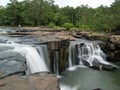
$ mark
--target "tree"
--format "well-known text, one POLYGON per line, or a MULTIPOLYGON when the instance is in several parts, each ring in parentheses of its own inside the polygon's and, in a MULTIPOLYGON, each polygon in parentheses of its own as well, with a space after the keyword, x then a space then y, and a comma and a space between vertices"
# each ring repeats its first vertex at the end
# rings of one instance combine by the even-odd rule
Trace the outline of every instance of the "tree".
POLYGON ((9 0, 12 2, 8 4, 6 10, 7 19, 6 17, 7 20, 5 20, 9 22, 6 22, 6 24, 11 25, 18 25, 18 24, 23 22, 22 19, 23 21, 21 14, 21 13, 23 10, 22 3, 17 1, 18 0, 9 0))
POLYGON ((54 4, 54 0, 25 0, 18 2, 18 0, 10 0, 10 3, 6 4, 8 5, 4 7, 0 7, 0 25, 10 25, 15 26, 19 24, 29 25, 36 26, 42 25, 45 26, 51 25, 52 26, 53 24, 59 26, 64 26, 62 25, 69 26, 70 26, 71 23, 74 26, 83 30, 90 30, 105 31, 110 32, 115 30, 119 31, 120 29, 120 0, 115 0, 115 2, 110 6, 112 7, 101 6, 95 9, 91 8, 87 5, 86 6, 82 5, 75 8, 67 6, 62 8, 61 8, 57 5, 54 4), (66 23, 67 21, 67 25, 65 25, 66 23))
POLYGON ((75 22, 75 12, 73 7, 66 6, 68 7, 61 8, 61 12, 62 16, 66 16, 67 21, 66 22, 72 23, 74 26, 75 22))
POLYGON ((5 21, 5 11, 6 11, 4 7, 2 6, 0 6, 0 25, 4 25, 5 21))
POLYGON ((28 9, 30 17, 32 17, 33 21, 34 21, 34 25, 39 25, 37 26, 42 25, 46 25, 46 22, 48 25, 48 21, 47 18, 48 20, 48 15, 50 11, 51 8, 49 4, 50 2, 49 0, 49 2, 41 0, 35 0, 31 1, 31 8, 28 9))
POLYGON ((110 10, 113 15, 114 15, 115 29, 112 29, 112 32, 119 33, 120 35, 120 0, 115 0, 115 2, 111 5, 110 10))

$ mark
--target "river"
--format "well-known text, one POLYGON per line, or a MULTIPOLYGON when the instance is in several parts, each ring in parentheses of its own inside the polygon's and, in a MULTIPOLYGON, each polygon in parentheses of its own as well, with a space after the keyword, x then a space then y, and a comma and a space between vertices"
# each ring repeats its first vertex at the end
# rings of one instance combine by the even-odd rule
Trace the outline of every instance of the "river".
POLYGON ((85 67, 87 68, 79 68, 81 67, 77 68, 71 71, 67 71, 62 74, 61 78, 59 78, 60 83, 61 87, 61 90, 93 90, 99 88, 101 89, 99 90, 120 90, 120 70, 110 71, 104 71, 106 70, 100 71, 92 69, 85 67))

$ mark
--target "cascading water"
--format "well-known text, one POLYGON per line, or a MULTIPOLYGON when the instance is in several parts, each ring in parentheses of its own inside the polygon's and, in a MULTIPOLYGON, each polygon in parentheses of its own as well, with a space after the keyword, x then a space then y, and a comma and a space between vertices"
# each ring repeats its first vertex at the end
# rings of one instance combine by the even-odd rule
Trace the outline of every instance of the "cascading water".
POLYGON ((53 72, 57 75, 59 75, 59 68, 58 55, 58 51, 54 51, 54 71, 56 72, 53 72))
POLYGON ((38 51, 40 56, 41 56, 42 60, 44 60, 47 67, 48 68, 50 68, 50 61, 49 56, 48 49, 46 44, 42 44, 36 47, 38 51))
POLYGON ((111 64, 106 61, 105 60, 106 56, 102 50, 100 48, 98 44, 93 42, 89 42, 83 41, 84 42, 76 41, 72 41, 69 47, 69 66, 71 67, 75 65, 80 64, 78 65, 85 63, 83 64, 87 63, 87 65, 92 66, 93 66, 93 62, 95 61, 99 61, 97 62, 108 65, 111 64))
POLYGON ((47 66, 43 57, 43 55, 39 55, 39 54, 36 47, 33 47, 29 45, 23 45, 17 44, 13 42, 8 41, 10 42, 0 44, 0 46, 12 47, 15 48, 11 51, 17 52, 21 53, 20 54, 26 58, 27 70, 26 72, 29 74, 31 74, 41 72, 50 72, 50 71, 47 66))
POLYGON ((72 67, 72 48, 73 47, 69 46, 69 67, 72 67))
MULTIPOLYGON (((100 63, 109 64, 105 61, 105 57, 104 59, 105 55, 101 49, 100 48, 98 44, 90 43, 84 43, 86 44, 82 45, 80 50, 82 51, 79 52, 79 56, 78 57, 82 60, 88 61, 87 62, 91 65, 89 66, 93 66, 93 62, 95 59, 99 61, 100 63), (80 55, 80 53, 81 53, 81 54, 80 55)), ((79 46, 79 48, 80 48, 80 47, 79 46)))
POLYGON ((48 72, 49 71, 42 57, 41 58, 36 49, 37 48, 34 48, 30 46, 24 47, 24 45, 21 49, 21 47, 17 47, 13 50, 16 51, 18 51, 20 53, 24 56, 26 57, 28 70, 26 71, 31 74, 39 72, 48 72))

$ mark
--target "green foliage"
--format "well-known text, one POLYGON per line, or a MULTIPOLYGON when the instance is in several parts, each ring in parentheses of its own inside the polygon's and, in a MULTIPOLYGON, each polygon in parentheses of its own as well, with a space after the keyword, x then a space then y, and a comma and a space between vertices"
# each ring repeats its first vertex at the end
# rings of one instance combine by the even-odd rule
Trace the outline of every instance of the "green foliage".
POLYGON ((70 30, 68 29, 73 28, 73 24, 71 23, 67 23, 69 22, 65 23, 64 23, 63 27, 67 29, 65 30, 70 30))
POLYGON ((55 24, 51 22, 48 26, 50 28, 54 28, 55 26, 55 24))
POLYGON ((115 0, 111 6, 112 7, 101 6, 97 8, 91 8, 86 5, 87 6, 82 5, 75 8, 67 6, 63 8, 59 8, 59 6, 54 4, 54 0, 24 0, 19 2, 18 0, 10 0, 10 4, 9 2, 6 7, 0 7, 0 25, 4 25, 17 26, 18 24, 34 26, 40 26, 38 25, 47 26, 52 28, 56 25, 57 26, 63 26, 68 30, 74 26, 76 28, 78 28, 84 30, 94 30, 103 32, 109 32, 119 31, 120 21, 120 0, 115 0))

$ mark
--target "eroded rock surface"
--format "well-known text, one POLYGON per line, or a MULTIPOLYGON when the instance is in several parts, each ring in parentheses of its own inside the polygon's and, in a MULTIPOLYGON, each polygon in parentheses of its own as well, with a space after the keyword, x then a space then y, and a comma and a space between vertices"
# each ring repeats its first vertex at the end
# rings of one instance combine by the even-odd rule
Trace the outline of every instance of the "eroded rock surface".
POLYGON ((16 75, 14 75, 1 79, 0 80, 0 90, 59 90, 59 86, 56 78, 51 74, 39 75, 41 74, 37 75, 39 74, 35 75, 31 75, 25 78, 22 78, 16 75))
POLYGON ((106 43, 105 49, 105 53, 106 52, 108 56, 107 57, 109 61, 116 61, 114 62, 119 61, 120 61, 120 36, 118 35, 114 36, 111 36, 106 43))
POLYGON ((4 75, 3 72, 1 76, 0 74, 0 78, 3 77, 4 77, 11 74, 22 73, 27 70, 25 69, 27 68, 26 65, 26 61, 25 57, 24 57, 20 54, 16 52, 7 50, 5 51, 0 52, 0 70, 4 71, 4 75))

